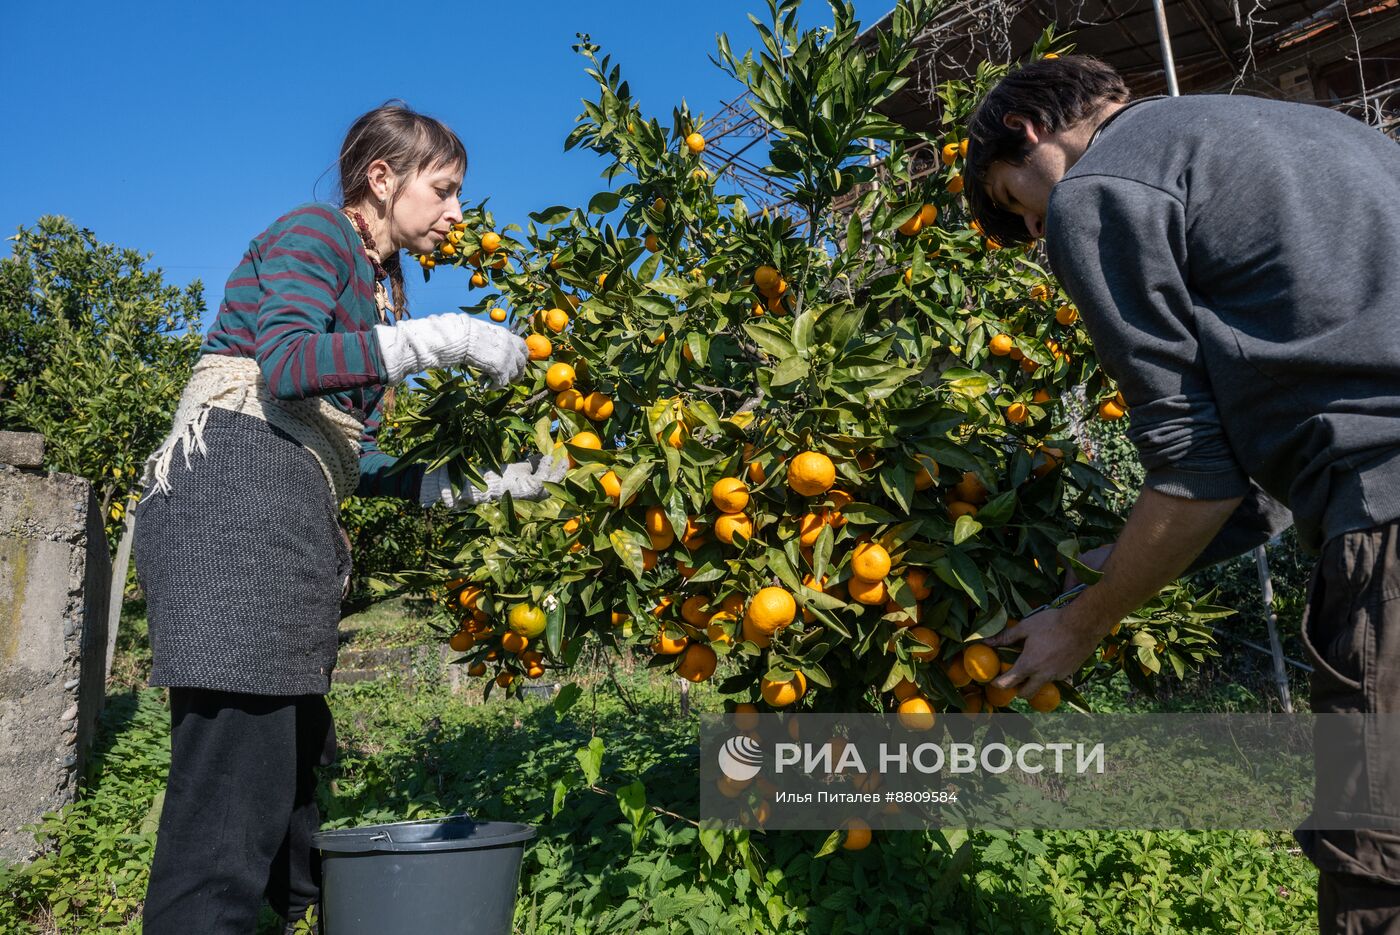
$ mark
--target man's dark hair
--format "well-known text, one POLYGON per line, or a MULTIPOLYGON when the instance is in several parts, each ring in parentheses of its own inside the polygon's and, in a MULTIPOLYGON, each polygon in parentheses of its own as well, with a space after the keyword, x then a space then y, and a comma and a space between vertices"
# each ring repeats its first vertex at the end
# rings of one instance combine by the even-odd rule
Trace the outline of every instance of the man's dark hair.
POLYGON ((1024 116, 1046 132, 1056 132, 1089 118, 1107 103, 1126 103, 1131 95, 1122 78, 1111 66, 1090 56, 1073 55, 1035 61, 1004 77, 979 104, 969 122, 969 145, 964 171, 964 189, 971 212, 987 237, 1003 245, 1030 242, 1030 237, 1022 217, 998 207, 983 189, 989 167, 997 162, 1021 165, 1030 153, 1023 130, 1006 127, 1005 118, 1010 115, 1024 116))

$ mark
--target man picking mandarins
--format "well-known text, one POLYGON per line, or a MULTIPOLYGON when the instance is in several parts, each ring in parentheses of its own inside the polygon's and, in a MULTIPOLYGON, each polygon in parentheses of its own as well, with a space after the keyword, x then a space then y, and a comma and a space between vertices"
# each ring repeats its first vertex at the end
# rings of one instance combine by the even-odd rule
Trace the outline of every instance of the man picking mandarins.
MULTIPOLYGON (((1111 68, 1089 57, 1068 56, 1034 63, 1008 76, 988 94, 971 119, 966 192, 985 235, 1005 245, 1044 237, 1052 266, 1081 313, 1104 369, 1119 385, 1132 413, 1131 436, 1146 471, 1145 485, 1117 543, 1088 556, 1104 576, 1069 605, 1030 617, 991 644, 1022 643, 1021 659, 995 683, 1028 695, 1077 669, 1114 625, 1180 574, 1247 551, 1294 522, 1304 548, 1318 554, 1302 630, 1313 666, 1313 711, 1393 713, 1400 709, 1400 296, 1400 147, 1373 128, 1322 107, 1251 98, 1209 95, 1131 100, 1125 84, 1111 68)), ((1319 925, 1323 932, 1400 932, 1400 832, 1303 830, 1297 836, 1319 869, 1319 925)), ((1400 827, 1400 770, 1386 772, 1372 759, 1365 810, 1390 828, 1400 827)))

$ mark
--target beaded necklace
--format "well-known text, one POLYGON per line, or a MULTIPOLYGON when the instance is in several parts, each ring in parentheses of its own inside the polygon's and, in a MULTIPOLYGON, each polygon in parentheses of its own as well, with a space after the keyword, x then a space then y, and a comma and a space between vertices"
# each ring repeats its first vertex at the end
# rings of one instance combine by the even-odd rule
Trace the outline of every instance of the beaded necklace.
POLYGON ((372 265, 375 282, 374 289, 375 304, 381 322, 387 322, 391 306, 387 290, 382 281, 389 276, 383 265, 374 240, 367 223, 359 212, 349 208, 343 208, 343 212, 358 232, 367 257, 372 265))

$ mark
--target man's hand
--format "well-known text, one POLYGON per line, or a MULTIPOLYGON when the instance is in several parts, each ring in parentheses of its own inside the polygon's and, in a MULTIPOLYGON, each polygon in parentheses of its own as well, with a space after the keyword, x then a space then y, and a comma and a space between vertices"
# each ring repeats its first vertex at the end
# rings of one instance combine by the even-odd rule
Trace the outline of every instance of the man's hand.
MULTIPOLYGON (((1151 598, 1157 591, 1181 574, 1229 517, 1241 499, 1215 500, 1186 500, 1143 489, 1117 543, 1086 552, 1080 561, 1093 568, 1099 562, 1105 575, 1063 608, 1046 610, 1030 616, 986 641, 992 648, 1022 643, 1022 654, 1013 667, 992 682, 1000 689, 1018 688, 1018 695, 1027 698, 1049 681, 1067 678, 1088 658, 1113 625, 1151 598)), ((1066 587, 1076 583, 1072 574, 1066 578, 1066 587)))
MULTIPOLYGON (((988 646, 999 647, 1021 643, 1024 647, 1014 667, 993 682, 998 688, 1007 689, 1020 686, 1019 694, 1027 699, 1048 682, 1067 678, 1077 671, 1111 627, 1111 622, 1102 631, 1080 622, 1071 602, 1067 607, 1046 609, 986 640, 988 646)), ((1080 563, 1096 570, 1103 568, 1115 545, 1111 543, 1083 553, 1078 558, 1080 563)), ((1081 583, 1072 569, 1065 576, 1063 589, 1067 591, 1081 583)))
POLYGON ((1013 667, 991 683, 1001 689, 1017 688, 1020 697, 1029 698, 1048 682, 1065 679, 1074 674, 1112 626, 1078 619, 1082 616, 1074 611, 1076 604, 1072 603, 1062 608, 1052 608, 1035 614, 985 641, 988 646, 997 647, 1022 644, 1021 653, 1013 667))

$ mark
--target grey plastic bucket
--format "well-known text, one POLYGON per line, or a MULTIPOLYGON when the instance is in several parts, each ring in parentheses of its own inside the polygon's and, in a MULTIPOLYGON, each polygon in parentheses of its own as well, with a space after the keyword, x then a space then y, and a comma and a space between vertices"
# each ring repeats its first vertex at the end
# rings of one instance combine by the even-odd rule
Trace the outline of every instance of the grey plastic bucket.
POLYGON ((323 935, 510 935, 525 844, 536 836, 532 826, 505 822, 476 822, 464 815, 445 818, 317 832, 312 843, 323 853, 322 916, 323 935))

